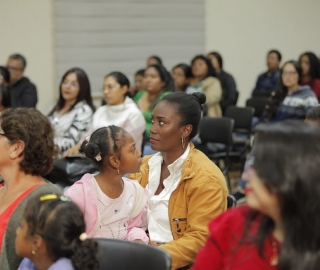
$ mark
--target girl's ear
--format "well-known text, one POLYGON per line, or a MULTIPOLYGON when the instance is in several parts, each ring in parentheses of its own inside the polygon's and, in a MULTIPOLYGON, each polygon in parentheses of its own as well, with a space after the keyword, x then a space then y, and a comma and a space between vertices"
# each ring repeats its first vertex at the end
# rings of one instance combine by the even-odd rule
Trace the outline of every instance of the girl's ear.
POLYGON ((117 170, 119 169, 120 165, 120 159, 117 157, 113 155, 112 154, 109 158, 109 163, 111 167, 117 170))
POLYGON ((36 253, 44 254, 46 250, 46 244, 43 238, 40 236, 36 234, 37 235, 32 236, 32 241, 31 245, 32 249, 32 254, 38 254, 36 253))

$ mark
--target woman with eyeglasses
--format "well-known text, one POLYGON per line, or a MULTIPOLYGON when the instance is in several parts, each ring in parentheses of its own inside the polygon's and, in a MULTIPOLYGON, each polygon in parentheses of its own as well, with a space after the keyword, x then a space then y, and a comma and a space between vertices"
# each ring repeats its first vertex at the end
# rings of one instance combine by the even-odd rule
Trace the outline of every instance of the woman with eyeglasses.
POLYGON ((55 131, 55 136, 54 141, 58 149, 60 156, 68 149, 74 146, 88 129, 92 121, 92 116, 95 109, 92 100, 89 80, 85 71, 79 68, 70 68, 63 76, 60 85, 60 95, 57 103, 48 115, 50 121, 55 131))
POLYGON ((314 270, 320 269, 320 235, 318 218, 320 206, 320 188, 319 184, 320 172, 320 128, 314 125, 294 120, 288 120, 278 123, 260 125, 257 130, 251 158, 248 162, 247 168, 243 176, 247 183, 247 205, 230 210, 213 220, 209 225, 210 235, 204 248, 198 253, 193 270, 204 269, 211 270, 235 269, 239 270, 256 269, 299 270, 303 269, 314 270))
POLYGON ((129 96, 130 83, 127 77, 123 73, 115 71, 106 75, 103 82, 103 95, 107 104, 98 108, 92 117, 92 121, 88 130, 76 143, 74 146, 65 151, 62 158, 57 160, 51 173, 46 177, 50 180, 56 183, 57 182, 63 186, 70 185, 75 181, 79 180, 85 173, 94 173, 98 170, 89 162, 87 162, 87 157, 79 157, 79 150, 82 142, 96 130, 100 128, 114 125, 121 127, 129 133, 130 133, 136 143, 136 148, 140 150, 142 148, 143 138, 146 127, 145 120, 142 113, 134 102, 129 96), (68 156, 71 162, 73 162, 74 166, 69 164, 68 156), (79 165, 74 165, 77 161, 79 165))
POLYGON ((16 229, 19 225, 26 202, 32 197, 42 192, 51 193, 60 193, 59 189, 41 177, 49 172, 52 167, 54 151, 55 146, 53 140, 54 136, 52 127, 46 116, 43 115, 35 109, 31 108, 17 108, 15 109, 7 109, 1 112, 0 119, 0 174, 3 179, 0 185, 0 269, 17 269, 22 258, 17 256, 15 250, 15 233, 16 229))
POLYGON ((298 62, 294 61, 287 61, 283 66, 280 72, 280 78, 276 87, 275 91, 271 93, 271 96, 265 108, 265 109, 262 121, 267 122, 274 122, 281 121, 287 119, 304 119, 309 111, 314 107, 318 105, 318 101, 314 93, 311 88, 307 85, 301 87, 302 70, 298 62))

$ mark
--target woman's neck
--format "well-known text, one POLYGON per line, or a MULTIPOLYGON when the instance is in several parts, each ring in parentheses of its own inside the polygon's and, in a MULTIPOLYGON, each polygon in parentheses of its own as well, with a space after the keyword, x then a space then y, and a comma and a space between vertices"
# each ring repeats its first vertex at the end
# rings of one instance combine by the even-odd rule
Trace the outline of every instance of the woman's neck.
POLYGON ((291 94, 300 88, 300 84, 299 86, 298 84, 287 88, 288 94, 291 94))
POLYGON ((306 74, 302 75, 302 81, 306 83, 309 83, 311 80, 311 76, 309 74, 306 74))
POLYGON ((147 92, 147 98, 149 102, 153 102, 157 97, 158 96, 160 91, 159 92, 153 93, 147 92))
POLYGON ((188 143, 185 142, 185 147, 183 150, 181 145, 181 149, 170 152, 162 152, 163 161, 164 165, 168 166, 169 165, 171 164, 184 154, 185 151, 188 146, 188 143))
POLYGON ((194 76, 191 81, 192 84, 195 85, 199 83, 200 82, 206 78, 202 76, 194 76))

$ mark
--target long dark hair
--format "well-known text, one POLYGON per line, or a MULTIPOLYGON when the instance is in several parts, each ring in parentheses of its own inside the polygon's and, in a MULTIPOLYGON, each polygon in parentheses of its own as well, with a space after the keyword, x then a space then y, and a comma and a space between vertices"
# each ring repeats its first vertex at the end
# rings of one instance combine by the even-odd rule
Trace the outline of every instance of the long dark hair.
POLYGON ((64 107, 65 103, 65 101, 62 95, 61 91, 62 85, 66 77, 71 73, 75 73, 76 75, 79 86, 79 91, 75 104, 71 107, 69 111, 71 111, 75 105, 79 102, 83 100, 85 100, 87 104, 91 107, 92 111, 95 111, 95 107, 92 100, 90 83, 87 75, 85 71, 80 68, 71 68, 64 74, 61 80, 59 88, 60 94, 59 93, 59 98, 57 103, 49 114, 48 116, 51 116, 55 111, 59 111, 60 110, 64 107))
POLYGON ((282 76, 284 67, 288 64, 292 64, 298 74, 298 81, 299 85, 301 83, 302 75, 302 70, 300 64, 296 61, 292 60, 285 62, 280 71, 280 75, 275 91, 272 92, 264 111, 264 120, 267 122, 275 116, 279 107, 279 106, 284 99, 287 95, 288 91, 287 87, 283 84, 282 76))
POLYGON ((50 258, 55 261, 63 257, 70 258, 75 269, 78 270, 85 270, 98 269, 98 262, 96 256, 98 245, 93 239, 81 239, 80 235, 82 235, 85 231, 86 227, 83 214, 76 204, 72 202, 65 197, 57 194, 48 194, 44 193, 39 196, 34 197, 29 200, 24 211, 23 217, 25 220, 28 227, 28 235, 32 236, 36 234, 41 236, 45 241, 50 258))
POLYGON ((309 74, 312 80, 316 78, 320 79, 320 62, 316 55, 314 53, 310 52, 306 52, 302 54, 301 54, 299 58, 299 62, 301 63, 301 59, 303 56, 307 56, 309 60, 310 66, 309 74))
MULTIPOLYGON (((252 153, 254 158, 254 162, 252 166, 266 188, 278 198, 280 212, 284 234, 284 238, 279 259, 279 270, 297 270, 303 269, 314 270, 319 269, 320 261, 320 233, 319 229, 320 225, 320 218, 318 218, 320 203, 318 199, 320 196, 320 187, 319 183, 320 173, 320 129, 314 125, 295 120, 287 120, 274 124, 266 124, 258 126, 252 153)), ((259 248, 261 254, 267 235, 271 233, 275 225, 272 219, 266 216, 261 219, 261 216, 255 210, 247 220, 247 228, 259 217, 259 228, 254 241, 259 248)))
POLYGON ((193 73, 192 72, 192 67, 195 61, 199 59, 204 61, 207 67, 208 71, 205 77, 206 78, 211 76, 217 78, 217 74, 209 58, 208 58, 203 55, 198 55, 194 57, 191 62, 191 69, 192 77, 194 77, 193 73))

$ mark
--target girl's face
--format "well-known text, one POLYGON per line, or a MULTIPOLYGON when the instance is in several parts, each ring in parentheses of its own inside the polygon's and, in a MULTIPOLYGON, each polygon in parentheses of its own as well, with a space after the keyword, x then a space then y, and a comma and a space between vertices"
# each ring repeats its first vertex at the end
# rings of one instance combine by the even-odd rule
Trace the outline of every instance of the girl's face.
POLYGON ((173 69, 172 76, 173 79, 176 87, 177 89, 181 89, 187 85, 189 80, 188 79, 185 75, 184 71, 181 67, 177 67, 173 69))
POLYGON ((16 235, 15 244, 16 254, 21 257, 25 257, 29 258, 32 256, 32 252, 33 248, 32 247, 32 243, 31 236, 28 235, 28 227, 26 222, 24 218, 23 218, 20 224, 20 225, 16 230, 16 235))
POLYGON ((192 67, 192 73, 194 77, 199 77, 203 78, 207 75, 208 71, 208 68, 205 61, 202 59, 196 59, 193 64, 192 67))
POLYGON ((121 157, 119 169, 120 170, 122 174, 133 173, 135 173, 139 171, 141 163, 141 150, 136 148, 136 144, 133 138, 130 134, 126 132, 124 138, 125 141, 123 146, 121 148, 121 157))
POLYGON ((283 83, 284 86, 288 87, 288 88, 297 86, 299 81, 299 75, 293 64, 289 63, 283 67, 282 75, 281 75, 283 83))
POLYGON ((73 104, 76 102, 78 95, 80 91, 80 87, 77 78, 76 73, 69 73, 65 78, 62 83, 61 86, 61 92, 63 99, 67 102, 71 104, 73 104))
POLYGON ((125 95, 128 90, 128 86, 121 86, 113 76, 109 76, 104 79, 103 90, 104 99, 108 105, 119 105, 123 103, 125 98, 125 95))
POLYGON ((245 192, 246 190, 246 201, 249 207, 250 207, 272 218, 276 218, 279 217, 280 209, 279 201, 274 193, 270 192, 257 174, 254 168, 250 165, 246 165, 246 167, 241 177, 247 182, 245 192))
POLYGON ((147 91, 151 94, 156 94, 161 91, 165 84, 161 79, 161 78, 157 70, 153 67, 150 67, 146 69, 144 79, 144 84, 147 91))
POLYGON ((303 55, 300 59, 300 63, 302 70, 302 74, 304 75, 308 75, 310 71, 310 63, 309 59, 307 55, 303 55))

